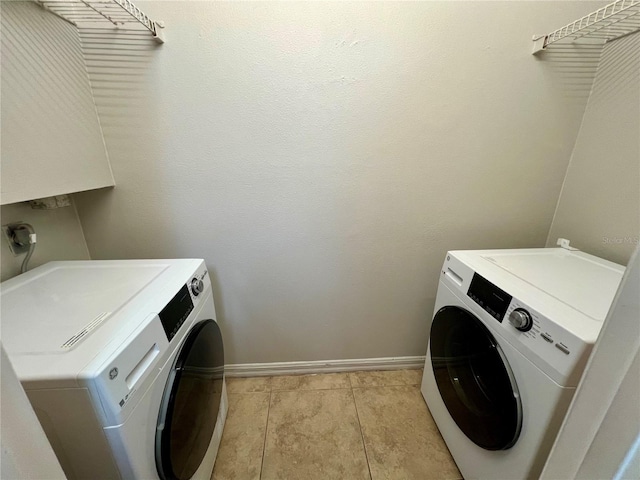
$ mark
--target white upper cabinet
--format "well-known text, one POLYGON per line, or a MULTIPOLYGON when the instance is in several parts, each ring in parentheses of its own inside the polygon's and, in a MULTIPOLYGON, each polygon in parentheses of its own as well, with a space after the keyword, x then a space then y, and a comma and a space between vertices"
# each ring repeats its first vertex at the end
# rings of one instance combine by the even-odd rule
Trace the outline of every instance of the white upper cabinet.
POLYGON ((63 19, 43 9, 34 2, 2 2, 0 4, 1 28, 1 142, 0 146, 1 160, 0 203, 4 204, 115 185, 107 156, 83 57, 81 42, 76 27, 63 19))

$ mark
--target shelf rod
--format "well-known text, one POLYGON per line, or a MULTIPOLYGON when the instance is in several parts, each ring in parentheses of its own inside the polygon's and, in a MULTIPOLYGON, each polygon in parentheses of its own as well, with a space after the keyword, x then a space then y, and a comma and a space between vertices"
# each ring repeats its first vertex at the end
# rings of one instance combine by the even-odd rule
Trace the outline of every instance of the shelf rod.
POLYGON ((163 23, 153 21, 129 0, 35 0, 41 7, 70 23, 78 27, 78 23, 87 22, 100 22, 107 21, 118 28, 124 28, 123 25, 138 23, 151 32, 155 40, 160 43, 165 43, 162 33, 163 23))
POLYGON ((119 5, 122 9, 130 15, 151 32, 155 40, 160 43, 164 43, 164 39, 159 30, 162 26, 156 22, 153 21, 136 6, 128 0, 112 0, 115 4, 119 5))
MULTIPOLYGON (((583 33, 573 38, 576 40, 580 38, 582 38, 587 35, 590 35, 597 31, 601 30, 601 29, 610 27, 633 16, 638 14, 640 11, 638 12, 632 12, 625 16, 612 21, 610 23, 604 24, 597 28, 587 33, 583 33)), ((620 10, 622 11, 617 12, 618 14, 622 12, 624 10, 620 10)))
POLYGON ((84 0, 79 1, 88 7, 92 10, 100 15, 116 26, 118 26, 118 23, 113 20, 108 16, 102 12, 92 6, 91 4, 84 0))
MULTIPOLYGON (((565 38, 574 36, 574 40, 585 37, 594 32, 602 29, 629 18, 639 13, 640 11, 632 12, 620 19, 609 22, 604 21, 634 7, 640 7, 640 0, 617 0, 612 3, 605 6, 569 24, 546 35, 536 36, 533 37, 534 45, 533 54, 537 53, 543 50, 548 46, 565 38), (600 23, 602 24, 591 30, 586 30, 600 23), (574 35, 581 31, 581 35, 574 35)), ((640 29, 640 26, 634 26, 631 30, 624 34, 640 29)), ((607 39, 610 40, 617 37, 617 35, 607 39)))

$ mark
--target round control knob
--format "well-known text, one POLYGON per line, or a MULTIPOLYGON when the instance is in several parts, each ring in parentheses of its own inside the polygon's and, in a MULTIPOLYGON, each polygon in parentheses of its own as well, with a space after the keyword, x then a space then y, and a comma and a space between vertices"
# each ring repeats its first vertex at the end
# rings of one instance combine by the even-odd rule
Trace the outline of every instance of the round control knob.
POLYGON ((191 289, 194 296, 198 296, 201 292, 202 293, 204 289, 204 285, 203 281, 196 278, 193 278, 191 282, 191 289))
POLYGON ((529 331, 532 327, 533 323, 532 318, 529 312, 522 308, 518 308, 513 310, 509 316, 509 320, 512 325, 518 330, 524 332, 529 331))

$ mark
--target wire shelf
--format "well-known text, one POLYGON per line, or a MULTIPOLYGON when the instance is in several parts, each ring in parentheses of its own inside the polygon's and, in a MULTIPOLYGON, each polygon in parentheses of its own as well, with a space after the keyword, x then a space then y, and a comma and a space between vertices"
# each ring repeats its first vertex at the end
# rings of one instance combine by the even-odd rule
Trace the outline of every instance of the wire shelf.
POLYGON ((159 43, 165 43, 161 32, 162 24, 151 19, 129 0, 34 0, 39 4, 56 15, 77 26, 87 27, 94 26, 100 29, 107 22, 118 28, 138 30, 147 29, 159 43))
POLYGON ((640 31, 640 0, 618 0, 546 35, 533 37, 534 44, 533 53, 537 53, 545 49, 550 45, 568 39, 574 42, 584 40, 590 43, 603 43, 640 31))

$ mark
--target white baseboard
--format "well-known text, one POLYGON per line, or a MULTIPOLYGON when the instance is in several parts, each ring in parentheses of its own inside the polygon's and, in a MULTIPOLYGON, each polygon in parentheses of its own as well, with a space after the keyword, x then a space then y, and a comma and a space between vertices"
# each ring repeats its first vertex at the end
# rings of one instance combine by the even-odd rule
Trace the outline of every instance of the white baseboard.
POLYGON ((356 359, 286 362, 241 364, 225 365, 225 375, 229 377, 245 377, 325 373, 371 370, 390 370, 416 368, 423 368, 426 356, 409 356, 405 357, 395 357, 356 359))

